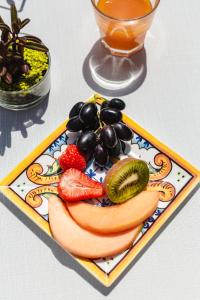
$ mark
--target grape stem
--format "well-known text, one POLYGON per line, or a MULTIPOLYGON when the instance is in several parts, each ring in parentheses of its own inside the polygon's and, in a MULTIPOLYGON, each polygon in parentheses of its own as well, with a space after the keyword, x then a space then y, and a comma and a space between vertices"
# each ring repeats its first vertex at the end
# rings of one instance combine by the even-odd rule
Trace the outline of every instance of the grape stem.
POLYGON ((99 112, 97 112, 97 115, 100 125, 101 130, 104 126, 103 122, 101 121, 99 112))
POLYGON ((106 99, 97 95, 93 95, 95 96, 90 100, 87 102, 96 104, 97 102, 97 100, 103 100, 103 102, 108 101, 106 99))
MULTIPOLYGON (((93 95, 95 96, 90 100, 89 99, 88 103, 92 103, 96 104, 98 99, 101 100, 103 100, 103 102, 107 101, 106 99, 97 95, 93 95)), ((98 111, 97 116, 99 121, 100 127, 101 130, 103 128, 105 124, 101 121, 99 112, 98 111)), ((96 134, 99 130, 99 127, 95 132, 96 134)))

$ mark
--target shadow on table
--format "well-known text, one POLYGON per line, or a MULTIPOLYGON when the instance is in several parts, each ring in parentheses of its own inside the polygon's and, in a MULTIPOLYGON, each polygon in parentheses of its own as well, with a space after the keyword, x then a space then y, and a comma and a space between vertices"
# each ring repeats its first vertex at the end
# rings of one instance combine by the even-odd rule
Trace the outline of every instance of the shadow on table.
POLYGON ((47 108, 49 99, 49 93, 42 101, 41 103, 34 107, 26 110, 18 111, 13 111, 2 108, 0 108, 0 156, 3 156, 5 152, 6 148, 10 148, 11 147, 12 139, 11 135, 12 131, 21 131, 21 134, 24 139, 28 136, 27 129, 29 127, 30 127, 35 124, 43 124, 42 116, 43 116, 47 108))
MULTIPOLYGON (((24 7, 27 0, 21 0, 21 4, 19 8, 18 7, 18 12, 22 12, 24 7)), ((10 5, 14 3, 16 3, 16 1, 12 0, 6 0, 6 2, 9 6, 10 5)), ((8 5, 8 7, 1 5, 0 4, 0 8, 3 8, 9 10, 10 9, 8 5)))
POLYGON ((72 269, 85 279, 89 283, 97 290, 105 296, 109 295, 122 279, 137 262, 151 245, 159 236, 166 227, 167 227, 180 211, 188 202, 192 196, 196 193, 200 186, 199 184, 188 196, 184 202, 179 207, 176 211, 167 221, 151 240, 143 249, 133 262, 129 265, 125 271, 120 276, 111 287, 105 287, 99 282, 88 272, 80 265, 68 254, 53 240, 42 231, 26 216, 7 199, 2 195, 0 193, 0 200, 3 204, 5 206, 26 226, 49 247, 56 258, 63 266, 72 269))
POLYGON ((108 96, 122 96, 127 95, 133 92, 139 88, 145 80, 147 72, 146 55, 145 49, 143 49, 134 55, 130 57, 120 57, 111 55, 108 49, 107 50, 100 40, 98 40, 94 45, 90 52, 85 59, 82 70, 84 78, 87 83, 92 89, 101 94, 108 96))

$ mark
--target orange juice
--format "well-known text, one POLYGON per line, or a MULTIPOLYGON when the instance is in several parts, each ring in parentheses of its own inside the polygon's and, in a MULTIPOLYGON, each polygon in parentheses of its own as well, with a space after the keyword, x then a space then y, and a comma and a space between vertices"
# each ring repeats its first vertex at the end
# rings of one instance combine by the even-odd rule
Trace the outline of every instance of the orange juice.
POLYGON ((159 0, 100 0, 98 1, 92 0, 93 3, 95 3, 96 11, 96 17, 104 44, 110 49, 112 53, 120 55, 128 55, 138 51, 143 47, 145 37, 146 33, 150 26, 153 18, 154 11, 154 7, 158 5, 159 0))
POLYGON ((131 19, 141 17, 151 12, 152 8, 152 4, 151 4, 150 0, 100 0, 97 5, 98 9, 103 13, 108 16, 118 19, 131 19))

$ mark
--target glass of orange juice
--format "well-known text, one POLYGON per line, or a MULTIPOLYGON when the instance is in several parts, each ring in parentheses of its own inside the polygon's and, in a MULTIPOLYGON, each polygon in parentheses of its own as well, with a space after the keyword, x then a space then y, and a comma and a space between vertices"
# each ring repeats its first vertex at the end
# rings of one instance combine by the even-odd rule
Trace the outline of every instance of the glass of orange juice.
POLYGON ((100 30, 102 41, 106 47, 110 50, 113 55, 124 56, 129 56, 137 52, 143 48, 146 34, 151 25, 155 12, 159 4, 160 0, 91 0, 95 11, 96 20, 100 30))

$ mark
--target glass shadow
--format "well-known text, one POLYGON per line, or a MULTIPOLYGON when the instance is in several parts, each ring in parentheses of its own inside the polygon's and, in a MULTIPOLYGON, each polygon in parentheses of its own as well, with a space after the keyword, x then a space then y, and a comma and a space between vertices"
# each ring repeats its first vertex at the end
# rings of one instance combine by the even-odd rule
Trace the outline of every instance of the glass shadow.
POLYGON ((127 95, 133 92, 139 88, 145 80, 147 72, 146 57, 146 53, 145 49, 143 49, 137 53, 130 57, 125 57, 113 56, 105 47, 99 39, 94 45, 89 53, 85 59, 82 70, 84 78, 87 83, 92 89, 101 94, 108 96, 122 96, 127 95))

